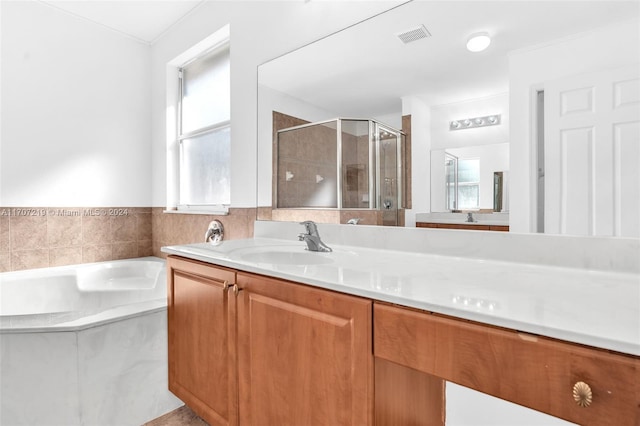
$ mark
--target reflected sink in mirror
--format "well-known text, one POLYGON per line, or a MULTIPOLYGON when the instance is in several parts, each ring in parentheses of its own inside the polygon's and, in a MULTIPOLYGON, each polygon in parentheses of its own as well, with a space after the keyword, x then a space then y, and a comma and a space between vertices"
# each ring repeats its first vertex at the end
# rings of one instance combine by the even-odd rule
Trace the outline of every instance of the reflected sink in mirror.
POLYGON ((254 263, 278 265, 294 265, 301 266, 327 264, 334 263, 335 259, 333 253, 314 252, 308 251, 302 246, 299 247, 295 246, 269 246, 267 247, 254 247, 235 250, 230 253, 229 257, 234 260, 254 263))

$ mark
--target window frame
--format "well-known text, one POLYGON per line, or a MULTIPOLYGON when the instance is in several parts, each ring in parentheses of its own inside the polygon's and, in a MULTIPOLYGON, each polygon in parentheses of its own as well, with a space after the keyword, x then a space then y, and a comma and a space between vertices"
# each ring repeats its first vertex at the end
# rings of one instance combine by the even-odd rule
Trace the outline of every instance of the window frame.
MULTIPOLYGON (((219 131, 225 128, 229 130, 229 136, 231 145, 231 118, 196 129, 184 134, 182 133, 183 81, 183 69, 195 61, 224 50, 230 67, 231 63, 230 32, 230 25, 227 24, 167 63, 167 119, 166 123, 167 137, 167 173, 166 212, 181 213, 227 215, 231 204, 231 198, 228 204, 186 204, 181 201, 181 170, 184 170, 182 148, 183 140, 219 131)), ((231 192, 230 173, 228 191, 231 192)), ((231 90, 231 80, 229 80, 229 90, 231 90)), ((230 168, 232 162, 230 158, 229 163, 230 168)))
POLYGON ((480 205, 480 159, 475 157, 471 158, 459 158, 457 171, 458 175, 457 179, 456 188, 457 193, 456 202, 458 209, 478 209, 480 205), (478 180, 470 181, 461 181, 459 177, 460 170, 459 163, 461 162, 477 162, 478 180), (460 195, 460 187, 465 187, 469 188, 473 187, 477 188, 477 203, 473 206, 462 206, 460 200, 462 198, 460 195))

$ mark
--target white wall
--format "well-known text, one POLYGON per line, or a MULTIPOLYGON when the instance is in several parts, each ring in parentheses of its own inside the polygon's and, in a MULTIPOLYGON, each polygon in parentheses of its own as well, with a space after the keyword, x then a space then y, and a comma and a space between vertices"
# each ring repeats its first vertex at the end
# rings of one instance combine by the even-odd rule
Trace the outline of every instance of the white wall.
POLYGON ((432 120, 431 133, 432 142, 431 149, 434 150, 494 144, 509 142, 509 93, 502 93, 490 96, 442 105, 434 105, 431 109, 432 120), (449 121, 501 114, 501 121, 500 125, 449 131, 449 121))
POLYGON ((363 2, 247 2, 206 2, 172 28, 167 34, 152 46, 151 65, 153 165, 152 176, 152 202, 154 206, 165 206, 167 185, 166 128, 165 116, 173 111, 166 111, 166 64, 181 53, 225 25, 231 24, 231 135, 232 140, 231 201, 232 207, 252 207, 256 205, 257 161, 257 65, 396 5, 399 1, 363 2))
POLYGON ((536 90, 543 89, 545 81, 632 64, 640 62, 640 24, 637 18, 628 21, 577 35, 552 44, 511 54, 509 58, 510 92, 510 172, 510 231, 515 232, 535 232, 536 214, 536 172, 535 141, 532 136, 532 126, 534 122, 534 95, 536 90))
POLYGON ((227 23, 232 22, 232 135, 233 141, 232 202, 235 207, 254 206, 256 202, 256 131, 257 65, 270 59, 395 5, 398 1, 366 2, 207 2, 184 19, 152 47, 37 1, 1 2, 1 99, 2 122, 0 138, 0 206, 164 206, 166 194, 165 109, 165 66, 168 61, 227 23))
POLYGON ((150 122, 150 95, 148 82, 150 58, 149 46, 36 1, 3 2, 1 34, 2 44, 1 54, 2 126, 0 140, 0 206, 149 206, 151 201, 150 122))
POLYGON ((412 186, 412 209, 405 210, 405 226, 410 227, 415 226, 416 221, 415 217, 416 213, 422 213, 429 212, 431 207, 430 202, 430 163, 431 139, 430 128, 432 124, 430 107, 420 98, 415 96, 409 96, 402 99, 402 115, 411 115, 411 164, 412 186))

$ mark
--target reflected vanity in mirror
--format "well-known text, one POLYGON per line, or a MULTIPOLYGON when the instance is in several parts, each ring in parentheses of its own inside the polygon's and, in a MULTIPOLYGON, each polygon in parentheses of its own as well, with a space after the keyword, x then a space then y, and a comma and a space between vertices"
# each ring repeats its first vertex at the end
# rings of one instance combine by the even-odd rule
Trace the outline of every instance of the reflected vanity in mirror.
MULTIPOLYGON (((402 131, 406 138, 397 167, 403 170, 395 185, 402 196, 397 225, 414 226, 424 214, 452 215, 451 210, 491 211, 511 225, 511 231, 624 236, 640 236, 640 183, 637 136, 640 132, 639 25, 637 3, 629 1, 611 2, 565 1, 549 2, 449 1, 411 1, 261 65, 258 69, 258 220, 314 220, 318 222, 346 223, 357 217, 364 224, 383 224, 379 218, 368 216, 364 203, 382 205, 386 202, 371 180, 371 169, 381 170, 376 162, 341 162, 337 146, 329 148, 335 160, 330 171, 310 174, 343 181, 341 186, 332 181, 332 208, 323 208, 299 200, 294 205, 278 204, 279 180, 291 183, 304 173, 277 167, 281 154, 275 149, 277 131, 302 124, 324 122, 341 117, 361 117, 402 131), (444 156, 456 157, 478 173, 447 187, 444 156), (470 34, 486 31, 492 39, 486 51, 470 52, 465 45, 470 34), (464 120, 500 116, 495 126, 466 125, 464 120), (345 186, 352 189, 359 210, 346 210, 344 191, 345 186), (604 105, 613 105, 609 122, 597 121, 604 105), (276 122, 278 113, 296 119, 288 124, 276 122), (368 180, 370 185, 366 190, 360 185, 368 180), (453 121, 464 127, 456 130, 453 121), (604 141, 602 135, 614 135, 604 141)), ((368 152, 375 151, 375 138, 369 138, 368 152)))

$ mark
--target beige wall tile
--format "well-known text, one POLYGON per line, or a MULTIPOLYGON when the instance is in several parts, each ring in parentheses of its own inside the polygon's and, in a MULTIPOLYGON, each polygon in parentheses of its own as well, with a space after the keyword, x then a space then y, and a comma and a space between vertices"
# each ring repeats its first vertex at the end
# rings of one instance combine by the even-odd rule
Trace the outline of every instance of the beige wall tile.
POLYGON ((82 219, 82 241, 83 245, 102 245, 112 243, 111 226, 111 221, 109 217, 105 216, 84 216, 82 219))
POLYGON ((164 258, 166 258, 167 254, 162 252, 161 249, 163 247, 169 245, 169 244, 159 241, 155 241, 155 239, 152 243, 153 256, 164 258))
POLYGON ((168 218, 169 214, 163 213, 163 208, 154 208, 152 211, 152 239, 159 241, 169 241, 168 234, 169 229, 167 216, 168 218))
POLYGON ((151 240, 152 236, 152 215, 149 211, 149 213, 136 213, 136 225, 137 239, 138 241, 145 240, 151 240))
POLYGON ((153 256, 153 251, 152 240, 150 239, 148 240, 140 240, 136 243, 138 244, 137 251, 137 257, 153 256))
POLYGON ((220 220, 225 228, 225 239, 252 238, 256 212, 256 208, 232 208, 227 216, 209 215, 173 214, 163 213, 163 207, 119 207, 76 207, 72 208, 28 208, 20 209, 23 215, 0 217, 0 271, 16 270, 148 256, 167 257, 160 250, 162 246, 203 242, 208 223, 214 219, 220 220), (116 216, 109 214, 118 210, 124 215, 116 216))
POLYGON ((11 255, 11 269, 15 271, 19 270, 49 267, 49 250, 45 249, 40 249, 38 250, 25 250, 13 251, 11 255))
POLYGON ((126 216, 117 216, 111 217, 111 226, 112 240, 114 243, 119 242, 127 242, 136 241, 137 236, 136 227, 136 219, 135 215, 128 215, 126 216))
POLYGON ((7 252, 8 253, 0 253, 0 273, 4 272, 8 272, 11 271, 11 254, 7 252))
POLYGON ((10 225, 11 243, 11 251, 22 250, 29 250, 44 249, 48 248, 47 231, 47 218, 45 214, 40 216, 12 216, 10 225))
MULTIPOLYGON (((47 231, 48 247, 61 247, 82 245, 82 218, 79 216, 66 216, 50 215, 53 210, 49 210, 50 213, 47 217, 47 231)), ((62 211, 70 211, 68 210, 59 210, 62 211)))
POLYGON ((49 250, 49 266, 57 266, 72 265, 82 263, 82 249, 81 245, 76 247, 62 247, 49 250))
POLYGON ((113 248, 112 244, 103 244, 101 245, 84 245, 82 248, 82 262, 85 263, 108 261, 113 259, 113 248))
MULTIPOLYGON (((11 247, 10 240, 11 242, 10 231, 10 216, 0 216, 0 252, 9 252, 11 247)), ((0 208, 0 213, 4 210, 0 208)))
POLYGON ((121 259, 134 258, 139 256, 137 254, 138 248, 137 242, 117 242, 113 244, 113 260, 121 259))

